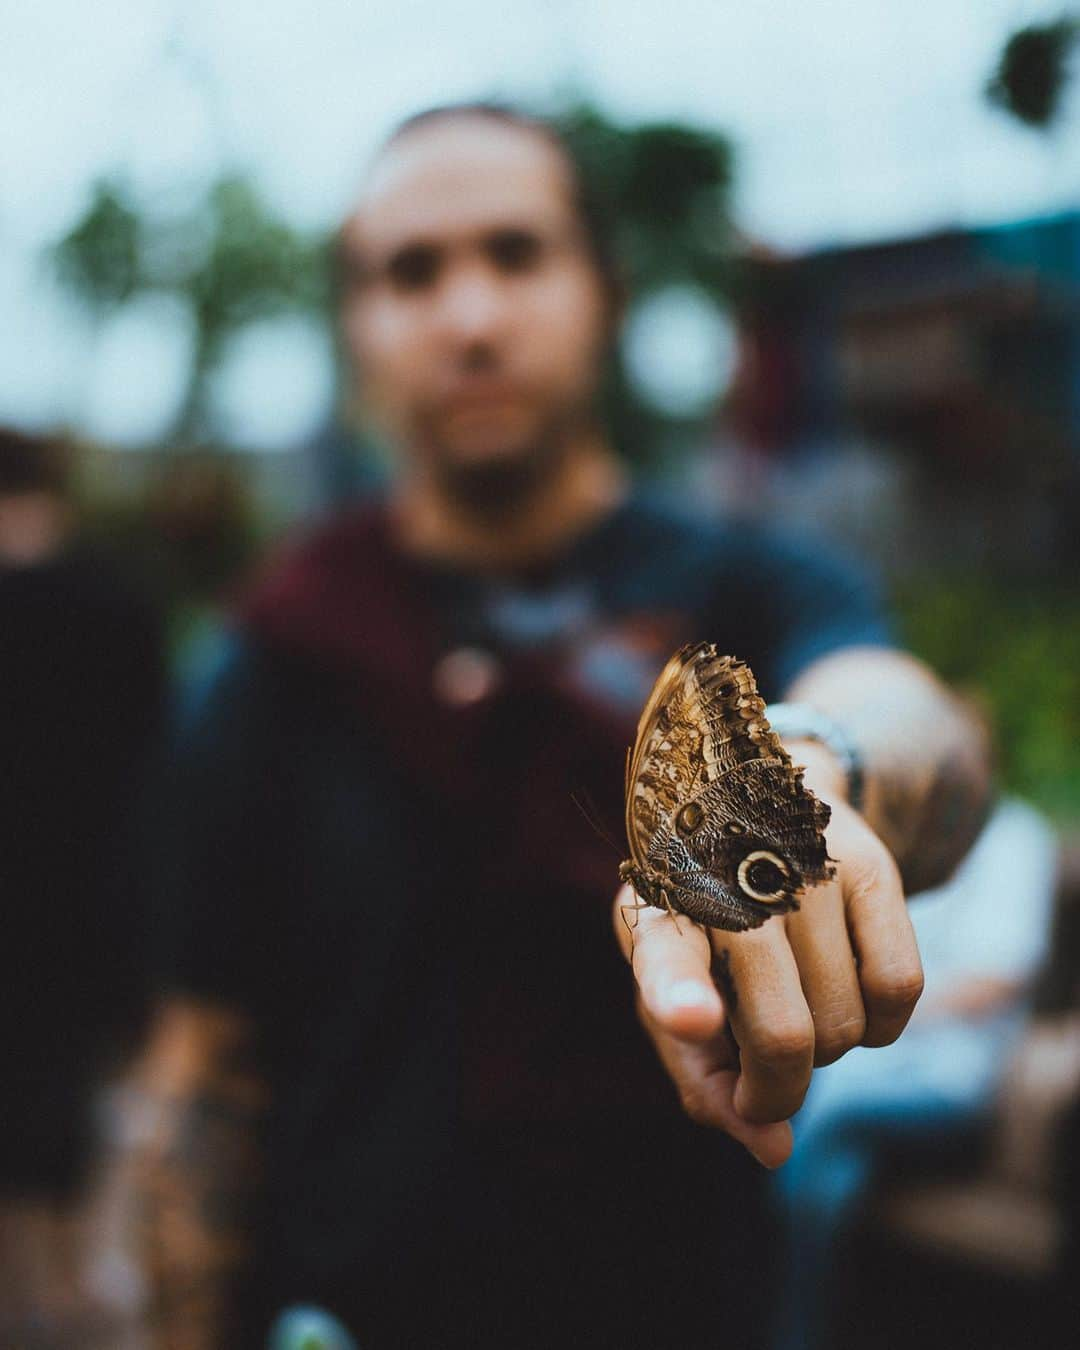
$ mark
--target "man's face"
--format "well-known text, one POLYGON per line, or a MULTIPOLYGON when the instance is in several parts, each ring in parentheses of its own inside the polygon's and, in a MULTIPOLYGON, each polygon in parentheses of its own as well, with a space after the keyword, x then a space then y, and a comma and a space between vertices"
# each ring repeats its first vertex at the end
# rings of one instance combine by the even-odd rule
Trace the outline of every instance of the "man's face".
POLYGON ((572 201, 568 169, 558 151, 532 130, 464 114, 415 128, 387 150, 377 164, 360 207, 347 223, 343 235, 347 279, 343 313, 345 338, 368 405, 402 452, 419 459, 454 494, 477 505, 498 506, 500 496, 512 498, 542 477, 575 433, 589 422, 609 320, 607 301, 572 201))

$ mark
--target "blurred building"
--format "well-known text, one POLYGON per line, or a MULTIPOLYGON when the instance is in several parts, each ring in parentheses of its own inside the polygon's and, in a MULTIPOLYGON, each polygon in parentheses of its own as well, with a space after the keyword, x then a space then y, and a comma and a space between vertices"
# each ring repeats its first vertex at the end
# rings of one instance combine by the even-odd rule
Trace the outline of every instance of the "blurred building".
POLYGON ((837 524, 891 568, 902 570, 904 557, 1041 571, 1057 569, 1076 556, 1080 527, 1080 212, 1054 218, 974 231, 948 231, 894 242, 825 250, 795 258, 749 256, 739 303, 742 356, 729 408, 742 506, 837 524))

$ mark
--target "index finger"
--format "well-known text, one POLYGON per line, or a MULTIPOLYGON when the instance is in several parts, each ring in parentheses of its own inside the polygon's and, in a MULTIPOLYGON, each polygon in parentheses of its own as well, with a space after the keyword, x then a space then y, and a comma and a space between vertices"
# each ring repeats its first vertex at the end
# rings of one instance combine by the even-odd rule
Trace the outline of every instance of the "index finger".
POLYGON ((711 947, 703 928, 682 914, 678 918, 653 907, 635 908, 635 895, 629 886, 622 887, 615 898, 614 923, 623 952, 631 964, 646 1013, 660 1028, 677 1037, 700 1042, 715 1037, 723 1022, 723 1003, 711 977, 711 947), (637 920, 625 921, 632 910, 637 920))

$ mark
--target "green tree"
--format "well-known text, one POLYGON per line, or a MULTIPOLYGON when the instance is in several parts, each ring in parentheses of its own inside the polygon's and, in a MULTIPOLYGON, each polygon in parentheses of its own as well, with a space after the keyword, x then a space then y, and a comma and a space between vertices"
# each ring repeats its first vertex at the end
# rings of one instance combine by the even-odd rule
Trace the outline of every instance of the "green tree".
POLYGON ((1044 128, 1050 126, 1059 112, 1068 76, 1068 62, 1070 51, 1080 32, 1080 21, 1074 17, 1064 17, 1051 23, 1024 27, 1015 32, 1007 41, 997 68, 987 85, 987 98, 1030 126, 1044 128))
MULTIPOLYGON (((730 302, 736 279, 729 208, 734 156, 727 138, 717 132, 670 122, 647 123, 626 127, 613 122, 590 105, 578 105, 558 120, 589 187, 592 206, 608 218, 629 297, 642 297, 665 286, 686 282, 698 288, 721 309, 730 302)), ((617 350, 612 355, 605 395, 607 417, 617 444, 631 459, 643 463, 656 463, 672 445, 691 445, 702 433, 701 418, 675 419, 656 410, 636 389, 617 350)))
MULTIPOLYGON (((166 433, 168 443, 200 443, 210 434, 207 406, 210 381, 230 337, 247 322, 292 313, 331 319, 330 241, 326 234, 303 234, 287 226, 265 204, 248 178, 236 173, 219 179, 178 219, 145 212, 119 178, 99 182, 84 215, 52 251, 57 273, 68 289, 98 320, 138 295, 157 292, 178 296, 189 305, 194 318, 195 341, 186 394, 174 425, 166 433)), ((664 121, 625 128, 584 103, 558 119, 582 168, 592 207, 608 217, 630 292, 642 292, 677 281, 691 282, 721 304, 731 289, 728 204, 733 159, 726 139, 713 132, 664 121)), ((615 352, 610 378, 608 403, 618 442, 636 459, 654 458, 672 424, 640 399, 615 352)))
POLYGON ((120 182, 112 178, 98 183, 85 214, 53 250, 53 260, 62 283, 98 320, 139 294, 163 293, 177 296, 190 306, 194 319, 194 348, 185 395, 174 425, 167 432, 168 441, 197 442, 208 436, 207 401, 210 380, 230 336, 248 322, 290 313, 322 314, 328 301, 325 236, 300 234, 279 220, 261 200, 252 184, 237 174, 220 178, 178 219, 145 214, 120 182))

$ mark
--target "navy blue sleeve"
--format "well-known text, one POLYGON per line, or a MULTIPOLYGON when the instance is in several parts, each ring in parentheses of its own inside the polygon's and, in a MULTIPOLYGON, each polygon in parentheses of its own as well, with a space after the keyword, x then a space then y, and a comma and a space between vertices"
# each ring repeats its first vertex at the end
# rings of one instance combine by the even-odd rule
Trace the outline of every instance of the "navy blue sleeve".
POLYGON ((819 658, 842 648, 859 645, 893 646, 895 640, 878 583, 870 568, 843 557, 810 540, 788 540, 763 534, 745 537, 741 560, 748 570, 749 592, 754 598, 759 639, 768 658, 769 686, 766 697, 778 699, 798 676, 819 658))

